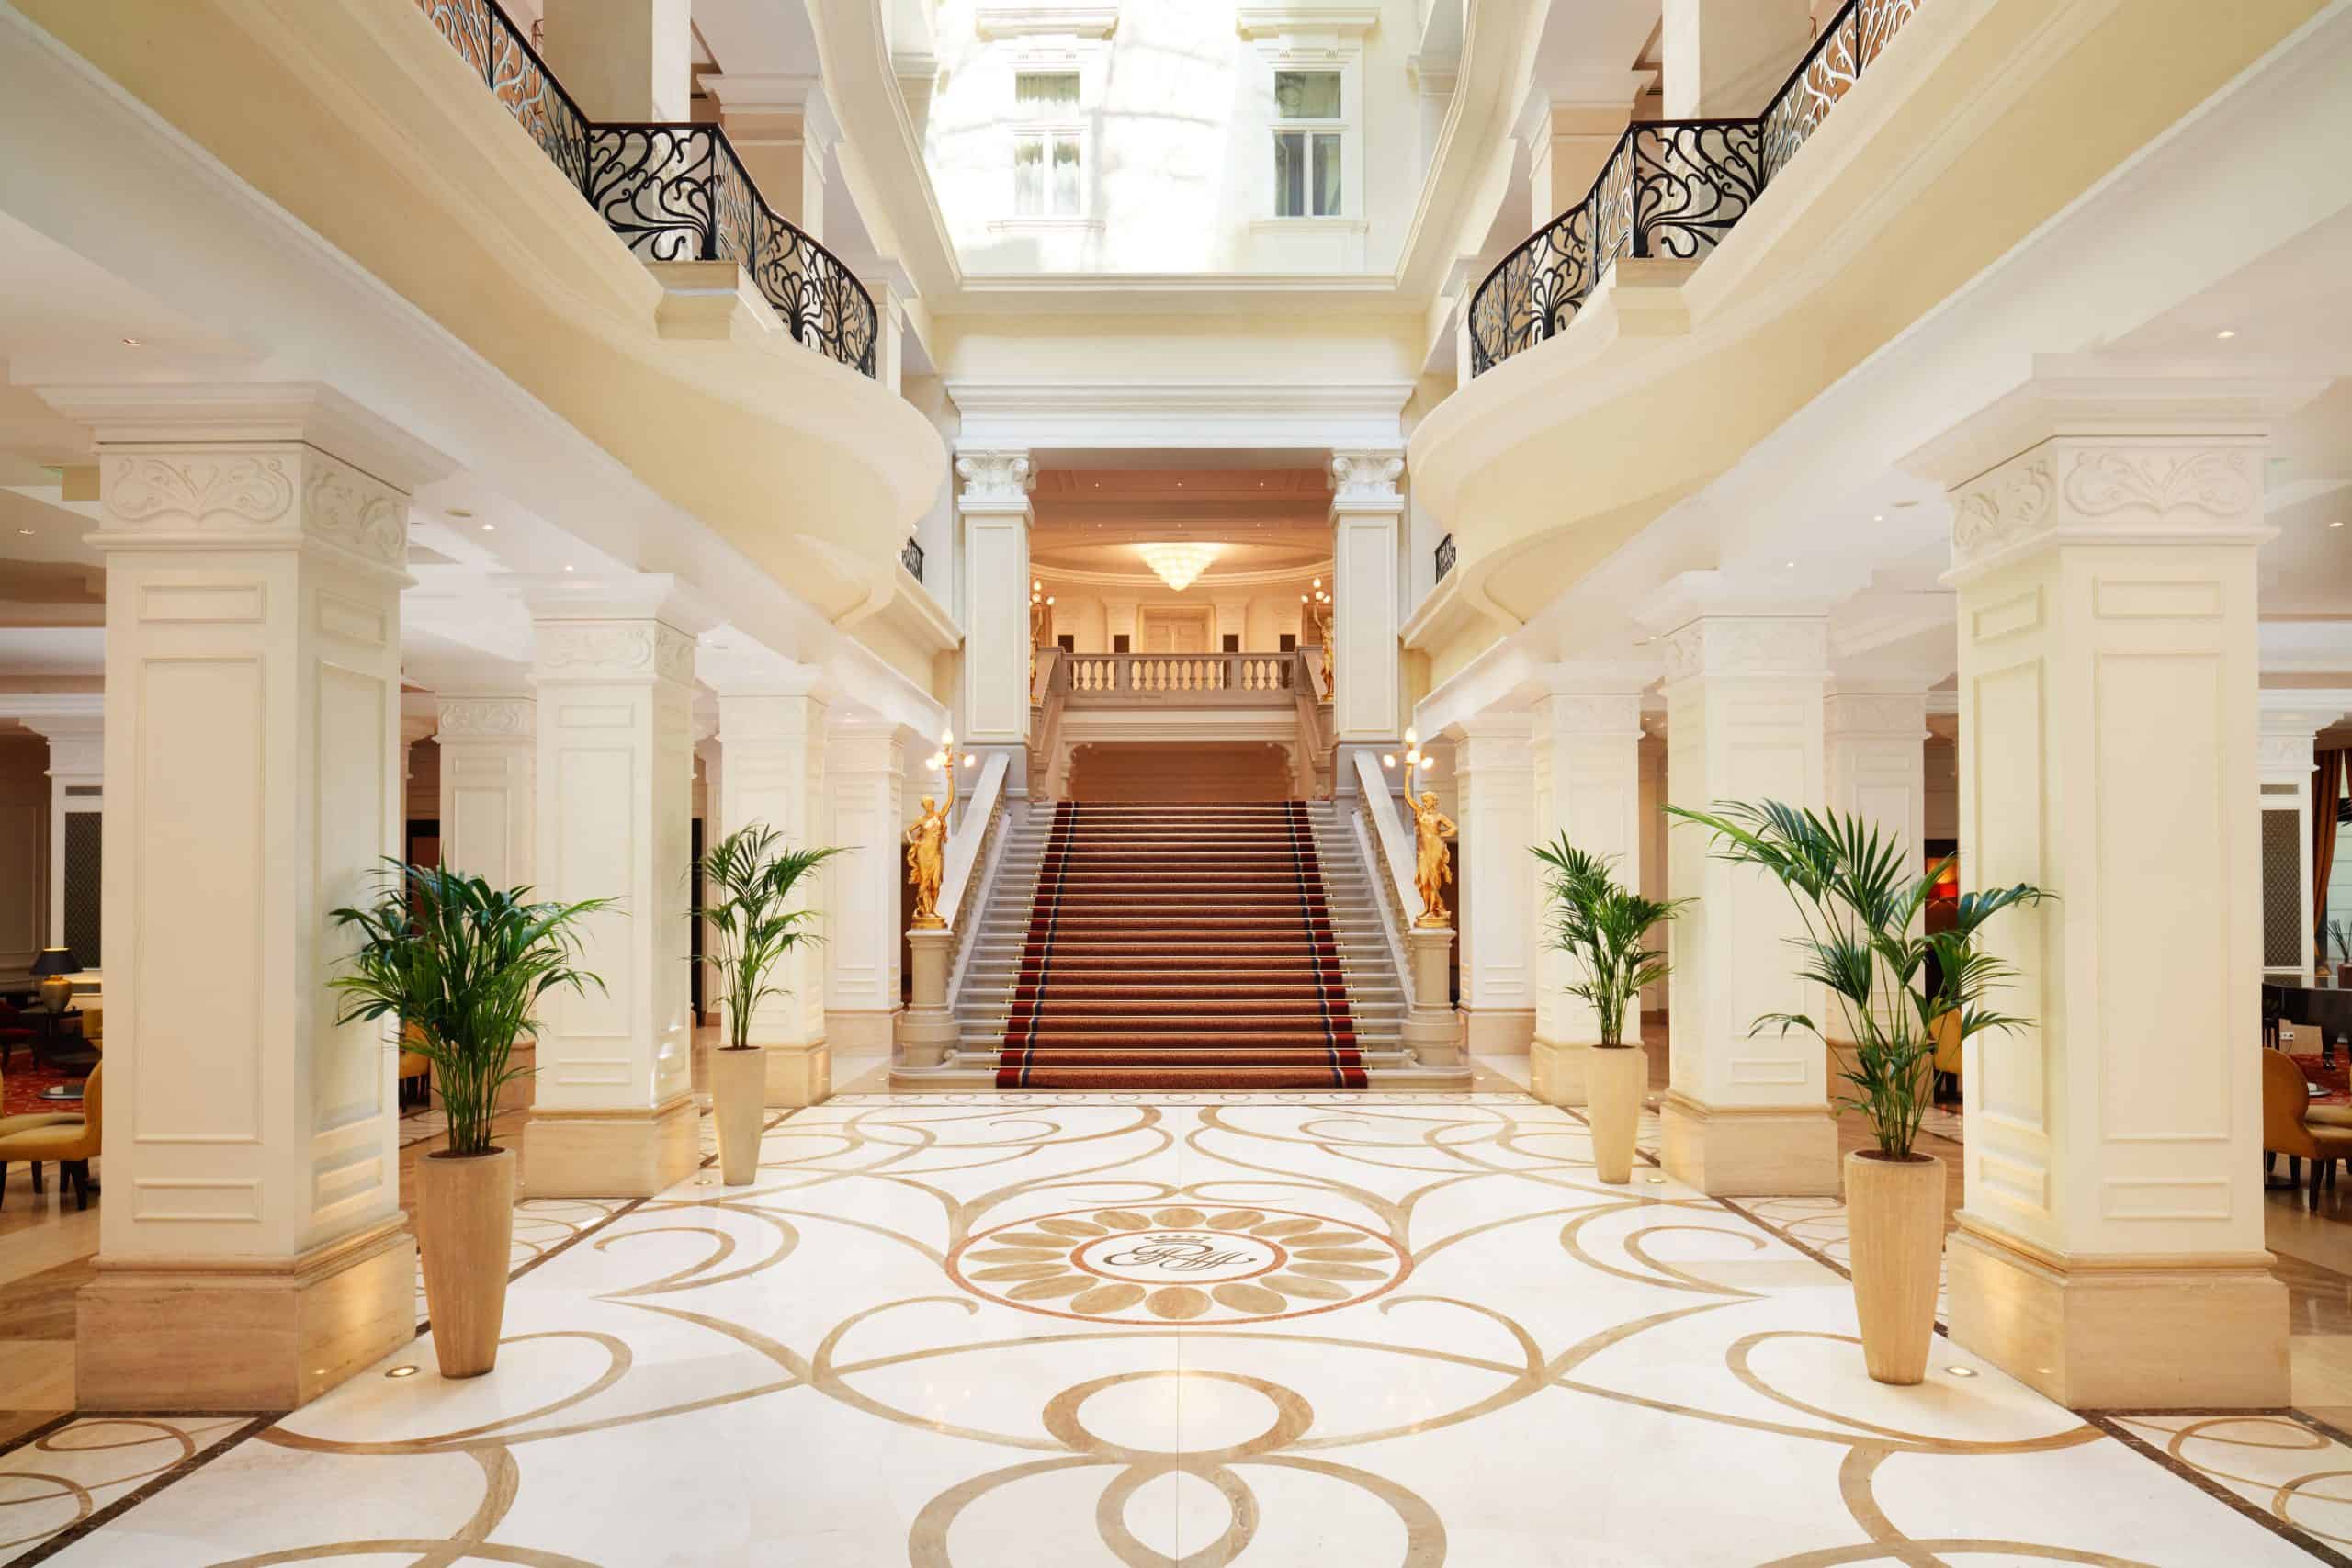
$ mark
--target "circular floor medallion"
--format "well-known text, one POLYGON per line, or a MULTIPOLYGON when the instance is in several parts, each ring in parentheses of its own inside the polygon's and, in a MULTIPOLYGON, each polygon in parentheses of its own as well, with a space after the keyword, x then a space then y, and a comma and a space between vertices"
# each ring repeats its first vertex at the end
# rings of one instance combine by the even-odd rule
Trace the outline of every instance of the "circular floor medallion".
POLYGON ((970 1236, 946 1261, 951 1278, 975 1295, 1043 1314, 1149 1325, 1264 1321, 1333 1310, 1385 1293, 1403 1278, 1410 1265, 1386 1237, 1352 1223, 1294 1211, 1225 1205, 1176 1205, 1139 1208, 1089 1208, 1012 1221, 970 1236))

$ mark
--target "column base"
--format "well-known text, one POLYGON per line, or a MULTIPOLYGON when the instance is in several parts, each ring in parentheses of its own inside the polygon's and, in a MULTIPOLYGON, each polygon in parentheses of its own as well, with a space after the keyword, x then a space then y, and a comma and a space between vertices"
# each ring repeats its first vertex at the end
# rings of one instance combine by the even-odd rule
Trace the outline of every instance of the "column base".
POLYGON ((828 1010, 825 1015, 827 1042, 834 1048, 850 1053, 885 1054, 892 1048, 899 1010, 828 1010))
POLYGON ((1555 1106, 1581 1107, 1588 1103, 1587 1075, 1592 1045, 1586 1043, 1554 1043, 1538 1039, 1530 1043, 1530 1089, 1535 1099, 1555 1106))
POLYGON ((1466 1047, 1475 1055, 1523 1055, 1528 1053, 1535 1033, 1535 1011, 1532 1009, 1474 1009, 1465 1007, 1461 1010, 1466 1047))
POLYGON ((1963 1213, 1947 1246, 1950 1337, 2056 1402, 2076 1410, 2280 1408, 2291 1402, 2287 1289, 2271 1275, 2268 1253, 2071 1258, 1990 1231, 1963 1213))
POLYGON ((76 1297, 75 1405, 83 1411, 285 1411, 298 1408, 414 1338, 417 1250, 404 1215, 395 1214, 359 1232, 286 1260, 97 1259, 97 1276, 76 1297))
POLYGON ((689 1178, 701 1163, 697 1110, 691 1097, 682 1096, 659 1107, 639 1110, 536 1110, 528 1125, 523 1151, 524 1190, 527 1197, 650 1197, 689 1178))
POLYGON ((831 1092, 831 1055, 827 1041, 800 1044, 771 1044, 765 1047, 765 1105, 770 1108, 796 1109, 821 1103, 831 1092))
POLYGON ((1835 1195, 1841 1191, 1837 1123, 1826 1106, 1728 1107, 1705 1105, 1671 1090, 1661 1104, 1662 1161, 1674 1178, 1714 1196, 1775 1196, 1835 1195))
POLYGON ((960 1027, 952 1013, 943 1007, 935 1009, 910 1008, 897 1017, 894 1067, 916 1069, 932 1069, 944 1066, 960 1042, 960 1027))

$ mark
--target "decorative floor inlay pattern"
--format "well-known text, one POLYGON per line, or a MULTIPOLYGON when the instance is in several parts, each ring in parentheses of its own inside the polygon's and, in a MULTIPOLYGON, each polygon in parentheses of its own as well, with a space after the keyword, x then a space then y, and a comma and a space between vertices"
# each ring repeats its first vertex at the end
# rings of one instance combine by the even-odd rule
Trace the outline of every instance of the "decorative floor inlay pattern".
POLYGON ((1144 1094, 1069 1103, 1051 1092, 944 1098, 845 1096, 772 1127, 757 1182, 738 1189, 691 1181, 615 1216, 515 1278, 500 1368, 483 1379, 444 1382, 421 1345, 396 1357, 422 1376, 363 1374, 55 1552, 73 1568, 240 1568, 335 1561, 622 1568, 643 1564, 823 1563, 826 1568, 1278 1568, 1332 1562, 1369 1568, 1527 1568, 1585 1563, 2296 1563, 2327 1551, 2205 1489, 2194 1456, 2160 1461, 1939 1341, 1922 1387, 1887 1389, 1863 1373, 1847 1281, 1770 1228, 1649 1170, 1613 1189, 1594 1181, 1583 1124, 1520 1095, 1144 1094))
POLYGON ((35 1547, 73 1529, 255 1423, 254 1417, 238 1416, 88 1417, 64 1421, 0 1454, 0 1564, 16 1561, 35 1547))

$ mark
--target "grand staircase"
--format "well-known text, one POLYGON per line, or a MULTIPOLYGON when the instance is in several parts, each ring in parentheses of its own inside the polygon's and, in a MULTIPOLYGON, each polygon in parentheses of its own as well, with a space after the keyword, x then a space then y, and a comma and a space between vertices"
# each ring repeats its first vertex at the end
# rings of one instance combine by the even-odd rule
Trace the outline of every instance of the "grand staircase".
POLYGON ((1361 1089, 1366 1073, 1311 823, 1305 802, 1229 805, 1064 804, 1054 808, 999 1045, 996 1082, 1000 1088, 1118 1089, 1150 1088, 1361 1089))

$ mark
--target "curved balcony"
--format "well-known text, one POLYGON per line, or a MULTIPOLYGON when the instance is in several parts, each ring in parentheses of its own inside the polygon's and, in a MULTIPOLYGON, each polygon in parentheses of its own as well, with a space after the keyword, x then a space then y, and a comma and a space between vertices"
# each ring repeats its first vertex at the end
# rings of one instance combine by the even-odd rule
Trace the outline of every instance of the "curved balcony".
POLYGON ((594 123, 586 118, 495 0, 415 0, 420 9, 633 254, 649 262, 730 259, 739 263, 799 343, 868 377, 875 377, 878 316, 870 295, 836 256, 768 207, 721 129, 712 124, 594 123))
POLYGON ((1709 254, 1788 164, 1832 108, 1918 7, 1922 0, 1847 0, 1759 117, 1637 122, 1625 130, 1586 197, 1522 243, 1489 273, 1473 295, 1467 320, 1473 377, 1563 331, 1617 261, 1625 255, 1695 262, 1709 254))

